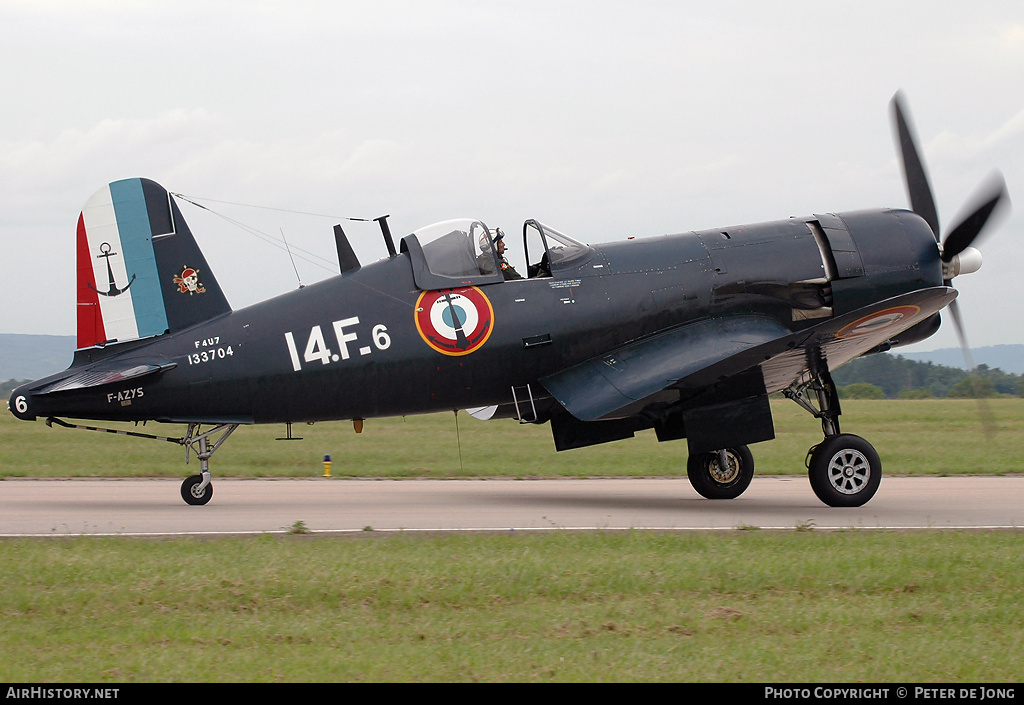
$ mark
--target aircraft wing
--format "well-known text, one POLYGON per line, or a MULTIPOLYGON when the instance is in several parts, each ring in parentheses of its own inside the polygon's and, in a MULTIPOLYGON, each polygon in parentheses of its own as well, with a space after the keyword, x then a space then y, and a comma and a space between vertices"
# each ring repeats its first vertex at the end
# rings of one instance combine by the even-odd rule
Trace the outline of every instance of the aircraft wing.
POLYGON ((742 355, 748 351, 785 336, 788 331, 776 321, 768 317, 751 315, 720 319, 705 319, 622 347, 608 354, 588 360, 540 380, 546 389, 575 417, 586 422, 617 416, 617 412, 672 387, 680 381, 725 359, 742 355))
POLYGON ((541 379, 542 384, 568 412, 581 421, 590 421, 627 417, 652 403, 677 401, 684 394, 689 397, 760 367, 766 393, 774 393, 811 379, 812 369, 826 363, 830 371, 863 354, 937 313, 957 296, 956 290, 947 287, 934 287, 899 296, 839 316, 794 333, 773 318, 756 315, 742 315, 702 320, 619 348, 541 379))

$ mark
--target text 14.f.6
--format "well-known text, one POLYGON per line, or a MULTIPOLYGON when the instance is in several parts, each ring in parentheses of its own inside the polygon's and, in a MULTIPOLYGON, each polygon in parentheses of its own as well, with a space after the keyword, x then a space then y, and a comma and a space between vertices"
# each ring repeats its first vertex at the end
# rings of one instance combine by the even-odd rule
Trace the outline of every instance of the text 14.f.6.
POLYGON ((353 344, 356 354, 363 356, 371 354, 375 350, 387 350, 392 342, 385 325, 378 324, 373 327, 370 336, 373 346, 357 346, 358 333, 353 329, 360 324, 358 316, 332 322, 332 326, 337 344, 337 352, 327 344, 321 325, 315 325, 310 330, 304 350, 300 359, 293 332, 287 331, 284 335, 293 369, 297 372, 302 370, 302 364, 320 363, 322 365, 350 359, 353 353, 348 345, 353 344))

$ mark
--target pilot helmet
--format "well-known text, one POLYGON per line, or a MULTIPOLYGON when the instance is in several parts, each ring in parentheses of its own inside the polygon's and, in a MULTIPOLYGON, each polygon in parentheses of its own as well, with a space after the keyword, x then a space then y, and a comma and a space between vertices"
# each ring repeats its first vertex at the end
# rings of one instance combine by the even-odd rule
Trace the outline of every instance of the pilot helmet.
POLYGON ((478 243, 481 252, 487 253, 489 251, 488 244, 491 243, 496 247, 498 241, 503 240, 504 234, 499 227, 488 232, 481 233, 478 243))

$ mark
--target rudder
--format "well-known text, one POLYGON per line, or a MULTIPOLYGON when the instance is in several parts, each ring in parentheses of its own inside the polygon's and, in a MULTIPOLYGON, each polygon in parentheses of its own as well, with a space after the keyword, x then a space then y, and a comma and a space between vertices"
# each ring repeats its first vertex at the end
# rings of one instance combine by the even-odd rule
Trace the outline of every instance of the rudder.
POLYGON ((172 197, 162 186, 148 179, 135 178, 114 182, 101 189, 88 200, 79 218, 77 236, 78 348, 149 337, 177 330, 232 310, 172 197))

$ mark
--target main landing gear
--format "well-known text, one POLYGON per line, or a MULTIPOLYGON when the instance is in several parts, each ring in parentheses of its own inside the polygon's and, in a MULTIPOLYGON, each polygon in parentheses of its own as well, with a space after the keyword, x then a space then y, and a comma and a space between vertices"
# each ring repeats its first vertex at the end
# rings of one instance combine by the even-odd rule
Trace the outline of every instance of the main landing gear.
POLYGON ((687 463, 687 475, 694 490, 707 499, 733 499, 741 495, 750 484, 754 471, 754 464, 752 456, 746 445, 724 449, 714 452, 702 453, 689 456, 687 463))
POLYGON ((835 385, 827 371, 816 375, 809 383, 785 390, 784 395, 821 420, 825 439, 809 450, 805 461, 812 490, 821 501, 831 507, 858 507, 869 501, 878 489, 882 474, 880 458, 872 445, 859 436, 841 433, 839 423, 840 407, 835 385), (819 408, 812 405, 810 395, 813 391, 819 408))
MULTIPOLYGON (((838 394, 828 371, 815 375, 809 382, 786 389, 784 394, 821 421, 825 439, 809 450, 805 461, 812 490, 821 501, 831 507, 861 507, 873 497, 880 484, 882 472, 879 456, 871 444, 859 436, 841 433, 839 423, 840 408, 838 394)), ((695 491, 707 499, 733 499, 741 495, 750 484, 754 471, 753 457, 745 445, 689 456, 687 463, 687 475, 695 491)))
POLYGON ((194 452, 200 463, 200 474, 191 476, 185 479, 181 486, 181 497, 189 505, 204 505, 209 502, 213 495, 213 487, 209 470, 209 459, 240 424, 224 424, 218 425, 206 432, 200 432, 200 423, 190 423, 184 438, 180 439, 180 443, 186 447, 186 465, 189 461, 190 452, 194 452))

